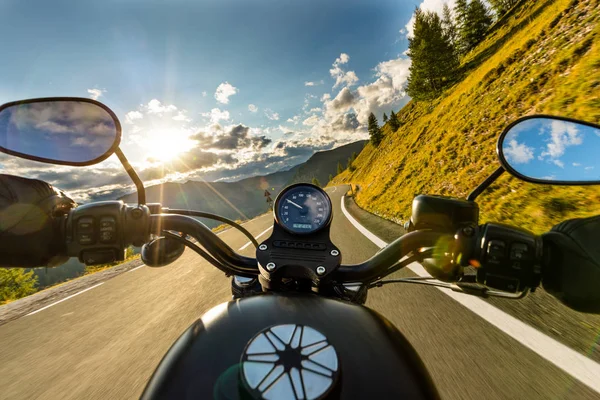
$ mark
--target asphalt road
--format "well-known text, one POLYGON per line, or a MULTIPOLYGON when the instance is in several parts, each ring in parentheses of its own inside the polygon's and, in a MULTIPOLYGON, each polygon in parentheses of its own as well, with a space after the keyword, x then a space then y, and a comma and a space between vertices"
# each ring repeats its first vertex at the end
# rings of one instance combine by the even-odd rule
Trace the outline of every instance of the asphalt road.
MULTIPOLYGON (((34 314, 17 319, 0 326, 0 399, 129 399, 138 397, 157 364, 173 342, 195 319, 215 305, 230 299, 230 282, 224 275, 192 252, 187 250, 177 263, 158 269, 144 267, 121 274, 87 291, 34 314)), ((387 317, 406 335, 423 359, 443 399, 600 399, 600 395, 466 307, 436 289, 412 285, 388 285, 370 292, 367 304, 387 317)), ((373 255, 380 249, 355 228, 340 210, 341 197, 346 190, 342 187, 328 189, 334 206, 332 238, 342 252, 345 264, 359 262, 373 255)), ((269 214, 244 224, 255 236, 266 231, 273 222, 269 214)), ((220 235, 236 250, 248 243, 245 237, 230 229, 220 235)), ((246 255, 253 252, 250 245, 243 250, 246 255)))

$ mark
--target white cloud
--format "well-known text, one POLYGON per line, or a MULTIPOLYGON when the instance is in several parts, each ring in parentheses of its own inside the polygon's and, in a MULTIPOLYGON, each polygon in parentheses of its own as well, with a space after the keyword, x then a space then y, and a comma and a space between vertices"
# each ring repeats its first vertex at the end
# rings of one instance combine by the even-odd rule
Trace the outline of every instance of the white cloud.
POLYGON ((547 146, 547 150, 541 153, 543 157, 548 156, 553 159, 561 157, 564 153, 567 147, 579 145, 583 143, 583 137, 580 133, 576 124, 565 121, 557 120, 553 120, 551 124, 550 141, 547 146))
POLYGON ((201 95, 202 93, 202 97, 206 97, 207 96, 207 92, 206 91, 202 91, 201 95))
POLYGON ((265 109, 265 111, 264 112, 266 117, 271 120, 279 120, 280 117, 279 114, 270 109, 265 109))
POLYGON ((248 110, 253 113, 255 113, 259 110, 257 106, 253 104, 249 104, 248 106, 248 110))
POLYGON ((202 113, 201 115, 205 117, 210 118, 211 123, 216 124, 220 121, 226 121, 230 119, 230 115, 229 111, 225 110, 221 110, 218 108, 213 108, 210 112, 202 113))
POLYGON ((301 117, 299 116, 301 115, 296 115, 291 118, 288 118, 286 122, 293 123, 296 125, 298 124, 301 117))
POLYGON ((575 167, 579 167, 582 165, 579 163, 573 163, 571 164, 575 167))
POLYGON ((332 77, 336 80, 333 88, 343 85, 347 86, 351 86, 355 84, 358 80, 358 78, 354 71, 344 71, 341 66, 348 63, 349 59, 350 59, 349 55, 345 53, 341 53, 339 57, 335 60, 329 72, 332 77))
POLYGON ((105 94, 107 90, 94 88, 95 89, 87 89, 87 91, 91 99, 96 100, 102 96, 104 92, 105 94))
POLYGON ((160 101, 156 99, 152 99, 147 105, 148 112, 151 113, 165 113, 172 112, 177 110, 177 107, 173 105, 163 105, 160 101))
POLYGON ((561 168, 564 168, 564 164, 561 160, 555 159, 557 160, 552 160, 552 162, 556 165, 561 168))
MULTIPOLYGON (((452 9, 455 5, 455 0, 424 0, 420 3, 419 8, 424 11, 433 11, 437 13, 441 16, 444 4, 448 4, 452 9)), ((406 23, 405 29, 401 29, 400 32, 402 34, 406 33, 408 38, 413 37, 414 33, 414 28, 415 18, 414 13, 411 18, 407 24, 406 23)))
POLYGON ((316 125, 319 121, 319 117, 315 115, 312 115, 312 116, 308 118, 303 121, 303 125, 308 126, 312 126, 316 125))
POLYGON ((220 103, 225 104, 229 104, 229 97, 236 94, 239 90, 237 88, 227 82, 225 82, 220 84, 217 88, 214 96, 216 100, 220 103))
POLYGON ((319 107, 316 107, 311 109, 310 108, 309 113, 317 112, 321 112, 323 110, 319 107))
POLYGON ((325 93, 325 95, 324 93, 320 99, 321 102, 323 102, 327 100, 331 99, 331 95, 329 93, 325 93))
POLYGON ((141 112, 137 111, 129 111, 125 116, 125 122, 129 124, 133 124, 135 120, 138 120, 143 118, 143 114, 141 112))
POLYGON ((303 84, 306 86, 310 87, 314 86, 318 86, 324 84, 324 81, 322 80, 318 81, 307 81, 303 84))
POLYGON ((523 143, 518 143, 515 137, 508 142, 508 147, 504 147, 503 151, 508 161, 517 164, 523 164, 527 163, 534 158, 533 152, 533 148, 528 146, 523 143))
POLYGON ((584 168, 586 170, 593 170, 594 168, 594 166, 589 166, 584 168))

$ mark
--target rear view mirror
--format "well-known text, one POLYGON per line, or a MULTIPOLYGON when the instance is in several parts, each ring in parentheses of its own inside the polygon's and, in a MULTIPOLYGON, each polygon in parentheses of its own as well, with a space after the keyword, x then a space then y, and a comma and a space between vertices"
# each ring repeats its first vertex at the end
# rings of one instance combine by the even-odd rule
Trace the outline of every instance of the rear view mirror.
POLYGON ((121 136, 121 126, 116 116, 108 107, 94 100, 83 98, 41 98, 8 103, 0 106, 0 151, 26 159, 55 164, 79 166, 91 165, 103 161, 117 150, 121 136))
POLYGON ((501 164, 511 174, 525 181, 537 183, 543 183, 563 185, 585 185, 600 184, 600 127, 589 123, 559 117, 539 115, 526 117, 518 120, 512 124, 503 132, 498 141, 497 149, 501 164))

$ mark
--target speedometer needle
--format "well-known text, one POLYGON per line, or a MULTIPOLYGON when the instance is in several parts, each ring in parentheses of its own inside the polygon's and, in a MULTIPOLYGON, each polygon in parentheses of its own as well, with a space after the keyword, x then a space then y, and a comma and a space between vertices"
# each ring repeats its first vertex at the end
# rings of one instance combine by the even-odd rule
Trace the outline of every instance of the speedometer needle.
POLYGON ((288 199, 286 199, 288 203, 290 203, 296 207, 300 209, 303 209, 303 207, 288 199))

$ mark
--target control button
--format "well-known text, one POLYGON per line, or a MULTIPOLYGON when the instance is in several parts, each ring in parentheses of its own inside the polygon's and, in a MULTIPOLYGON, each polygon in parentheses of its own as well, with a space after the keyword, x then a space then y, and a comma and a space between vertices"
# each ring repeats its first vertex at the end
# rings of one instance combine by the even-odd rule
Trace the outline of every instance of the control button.
POLYGON ((505 248, 506 250, 506 243, 500 240, 492 240, 488 243, 487 254, 487 261, 493 263, 497 264, 503 261, 506 255, 505 248))
POLYGON ((116 220, 112 217, 102 217, 100 220, 99 237, 99 241, 104 244, 113 243, 116 241, 116 220))
POLYGON ((84 245, 89 245, 94 243, 93 236, 94 235, 88 234, 81 234, 81 232, 78 236, 78 240, 79 244, 84 245))
POLYGON ((510 248, 510 261, 522 261, 531 259, 531 255, 529 251, 529 247, 523 243, 513 243, 510 248))
POLYGON ((500 290, 513 293, 517 292, 519 287, 519 281, 518 279, 506 277, 488 273, 485 280, 484 284, 489 287, 500 290))
POLYGON ((77 224, 77 240, 80 245, 87 245, 94 244, 94 219, 91 217, 83 217, 78 219, 77 224))
POLYGON ((84 251, 81 256, 81 261, 87 265, 94 265, 111 263, 116 261, 116 256, 114 250, 104 250, 100 251, 84 251))

